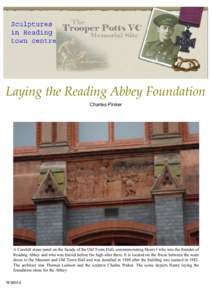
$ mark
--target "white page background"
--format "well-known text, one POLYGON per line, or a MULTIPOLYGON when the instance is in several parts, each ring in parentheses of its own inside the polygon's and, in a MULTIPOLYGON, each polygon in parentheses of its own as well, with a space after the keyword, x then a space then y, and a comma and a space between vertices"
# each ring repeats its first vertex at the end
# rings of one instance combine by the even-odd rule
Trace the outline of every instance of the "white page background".
MULTIPOLYGON (((0 72, 1 76, 0 93, 1 106, 0 111, 0 187, 0 293, 1 299, 7 298, 22 299, 59 299, 63 298, 76 299, 149 299, 160 298, 164 300, 173 299, 211 299, 211 250, 212 240, 211 236, 212 220, 211 178, 212 168, 212 127, 211 123, 212 117, 211 76, 211 58, 209 57, 209 79, 205 80, 115 80, 29 80, 3 80, 3 30, 0 30, 1 45, 0 50, 0 72), (13 150, 12 121, 81 121, 200 121, 200 127, 200 265, 199 269, 81 269, 74 269, 65 274, 29 274, 12 273, 12 253, 13 203, 13 150), (111 87, 115 85, 127 85, 138 88, 148 85, 154 85, 160 87, 193 86, 206 89, 208 95, 204 98, 192 97, 163 97, 145 98, 143 100, 119 99, 124 105, 120 108, 89 108, 90 99, 51 98, 40 100, 29 99, 21 100, 5 97, 5 90, 8 85, 15 87, 45 87, 49 85, 61 87, 66 84, 81 88, 88 85, 111 87), (22 280, 22 285, 6 285, 5 280, 22 280)), ((209 38, 211 34, 211 23, 210 10, 212 5, 210 1, 162 1, 107 1, 101 2, 97 1, 29 1, 1 1, 1 28, 3 24, 3 6, 132 6, 146 6, 151 7, 174 6, 209 6, 209 38)), ((211 51, 211 39, 209 39, 209 55, 211 51)))

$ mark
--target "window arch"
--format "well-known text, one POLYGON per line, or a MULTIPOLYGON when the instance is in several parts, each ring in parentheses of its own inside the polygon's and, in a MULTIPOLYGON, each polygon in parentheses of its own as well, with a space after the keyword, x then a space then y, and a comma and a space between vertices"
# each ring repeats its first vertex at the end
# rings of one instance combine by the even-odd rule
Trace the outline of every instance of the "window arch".
POLYGON ((31 230, 27 229, 23 229, 15 228, 13 234, 13 245, 16 246, 31 246, 36 245, 36 240, 35 233, 31 230))
POLYGON ((155 225, 146 224, 140 223, 133 221, 119 221, 111 220, 109 221, 105 221, 99 222, 94 224, 86 225, 80 227, 69 231, 67 237, 67 245, 85 245, 89 246, 108 245, 156 245, 156 230, 155 225))
POLYGON ((185 239, 186 245, 190 245, 197 246, 199 245, 199 221, 194 221, 190 224, 186 224, 185 227, 185 239))

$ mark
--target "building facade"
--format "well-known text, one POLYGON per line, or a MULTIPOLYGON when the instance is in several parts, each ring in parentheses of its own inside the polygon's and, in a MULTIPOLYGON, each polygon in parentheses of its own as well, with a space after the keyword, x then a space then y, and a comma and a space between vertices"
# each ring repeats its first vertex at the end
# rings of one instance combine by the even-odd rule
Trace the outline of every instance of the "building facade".
POLYGON ((65 122, 14 123, 14 245, 154 245, 199 245, 199 125, 194 122, 182 123, 177 122, 133 123, 122 122, 118 123, 92 122, 69 123, 65 122))

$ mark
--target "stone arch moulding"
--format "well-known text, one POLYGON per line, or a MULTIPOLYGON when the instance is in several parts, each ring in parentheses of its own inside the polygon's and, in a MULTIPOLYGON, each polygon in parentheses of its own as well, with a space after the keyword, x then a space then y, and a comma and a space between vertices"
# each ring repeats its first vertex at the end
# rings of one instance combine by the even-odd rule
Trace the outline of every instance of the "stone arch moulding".
POLYGON ((186 224, 184 228, 185 230, 185 244, 188 245, 198 246, 199 244, 199 222, 200 221, 196 220, 189 224, 186 224))
POLYGON ((120 245, 124 246, 131 245, 156 245, 156 229, 155 225, 145 224, 132 221, 117 221, 112 220, 108 221, 99 222, 94 224, 84 225, 78 228, 70 230, 67 235, 66 244, 69 245, 78 245, 93 246, 104 245, 108 246, 113 245, 120 245))
POLYGON ((13 245, 16 246, 22 246, 20 245, 31 246, 36 245, 36 236, 34 232, 34 231, 27 229, 19 229, 15 228, 13 234, 13 238, 14 240, 13 245))

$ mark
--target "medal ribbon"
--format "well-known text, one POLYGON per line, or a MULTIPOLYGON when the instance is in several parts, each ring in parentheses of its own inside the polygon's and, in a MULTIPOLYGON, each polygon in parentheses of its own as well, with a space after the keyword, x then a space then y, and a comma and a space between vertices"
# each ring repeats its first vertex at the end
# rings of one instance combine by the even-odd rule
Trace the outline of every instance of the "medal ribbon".
POLYGON ((180 10, 179 23, 184 25, 188 27, 200 27, 201 19, 202 17, 203 7, 182 7, 180 10))

